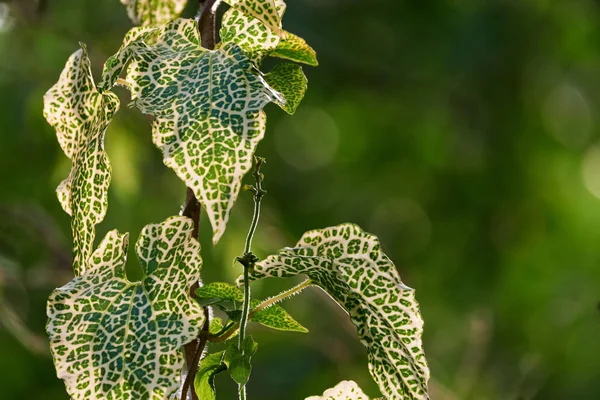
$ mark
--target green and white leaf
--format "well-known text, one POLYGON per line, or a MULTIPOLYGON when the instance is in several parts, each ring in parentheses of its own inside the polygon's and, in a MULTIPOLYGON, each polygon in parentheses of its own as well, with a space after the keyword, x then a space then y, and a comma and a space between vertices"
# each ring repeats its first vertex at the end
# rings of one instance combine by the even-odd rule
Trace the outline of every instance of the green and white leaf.
POLYGON ((302 70, 302 67, 296 64, 286 63, 276 65, 269 73, 264 75, 265 80, 273 89, 282 94, 286 101, 278 105, 290 115, 294 114, 298 106, 302 100, 307 89, 307 79, 302 70))
POLYGON ((206 211, 213 228, 213 243, 217 243, 225 230, 230 211, 238 196, 242 178, 251 167, 253 154, 265 131, 266 117, 262 109, 270 101, 285 103, 284 99, 268 85, 239 47, 231 43, 211 52, 202 48, 195 20, 179 19, 161 28, 157 35, 152 37, 152 44, 141 42, 131 43, 128 47, 132 62, 128 69, 126 79, 132 93, 134 104, 143 112, 154 116, 153 131, 153 141, 163 151, 164 161, 191 188, 206 211))
POLYGON ((198 336, 204 321, 203 309, 189 296, 189 287, 199 279, 201 263, 199 242, 192 238, 193 222, 186 217, 172 217, 162 223, 148 225, 144 228, 135 248, 145 276, 140 282, 128 282, 125 271, 128 236, 114 231, 109 232, 90 258, 85 273, 52 293, 48 302, 47 313, 49 318, 47 328, 58 377, 64 380, 69 394, 73 400, 104 399, 142 399, 163 400, 177 390, 184 359, 180 347, 198 336))
POLYGON ((216 400, 216 391, 214 383, 214 379, 217 374, 227 369, 226 365, 222 362, 225 351, 215 353, 206 355, 201 361, 194 381, 194 388, 198 398, 202 400, 216 400))
MULTIPOLYGON (((223 44, 230 43, 234 43, 241 47, 252 61, 259 67, 264 57, 272 51, 276 49, 281 39, 281 37, 264 24, 261 20, 251 15, 246 14, 238 8, 232 7, 223 14, 220 36, 223 44)), ((277 0, 275 6, 280 19, 283 17, 286 7, 285 3, 281 0, 277 0)))
POLYGON ((315 50, 307 44, 303 38, 288 32, 285 33, 285 38, 281 40, 273 51, 269 55, 273 57, 281 58, 309 65, 310 66, 318 66, 318 62, 315 50))
POLYGON ((247 16, 259 20, 264 26, 272 31, 275 35, 284 36, 281 25, 281 19, 286 7, 284 0, 225 0, 231 7, 240 11, 247 16))
POLYGON ((125 36, 122 44, 118 52, 112 56, 105 62, 103 70, 102 77, 100 84, 98 85, 101 90, 110 90, 113 86, 132 57, 133 51, 144 42, 151 42, 151 37, 160 29, 155 26, 142 26, 130 29, 125 36))
POLYGON ((119 107, 119 99, 113 94, 100 92, 95 86, 85 46, 70 56, 58 81, 44 96, 44 115, 48 122, 55 128, 60 146, 73 163, 68 177, 57 187, 57 195, 64 210, 72 216, 74 259, 73 267, 76 276, 85 273, 85 263, 92 253, 95 234, 95 226, 104 219, 107 208, 107 197, 111 174, 109 159, 104 150, 104 139, 105 131, 112 117, 119 107))
POLYGON ((374 236, 364 232, 355 224, 345 224, 338 226, 305 233, 295 248, 287 248, 257 264, 250 276, 251 280, 273 277, 287 277, 303 274, 308 275, 312 282, 322 288, 346 310, 357 329, 360 340, 367 348, 370 372, 383 394, 391 399, 428 399, 427 386, 429 371, 423 350, 421 338, 423 323, 413 290, 402 283, 394 265, 381 250, 379 240, 374 236))
POLYGON ((305 399, 306 400, 369 400, 368 397, 354 381, 342 381, 333 388, 329 389, 324 392, 322 396, 312 396, 305 399))
POLYGON ((177 18, 181 13, 185 7, 187 0, 121 0, 121 2, 126 8, 128 16, 135 25, 162 25, 177 18))
MULTIPOLYGON (((223 43, 233 42, 242 48, 253 62, 258 66, 262 63, 264 57, 268 55, 314 66, 318 65, 315 51, 307 44, 305 40, 291 33, 283 31, 283 35, 279 35, 264 25, 262 21, 235 8, 231 8, 224 14, 220 34, 223 43)), ((284 1, 276 1, 275 5, 280 18, 282 18, 286 7, 284 1)))
MULTIPOLYGON (((284 331, 307 333, 309 331, 293 318, 287 311, 277 304, 273 304, 268 307, 262 309, 257 312, 251 312, 250 319, 252 321, 273 329, 284 331)), ((244 297, 242 291, 234 285, 222 282, 213 282, 203 286, 196 290, 196 296, 200 299, 220 299, 235 302, 239 304, 243 303, 244 297)), ((261 304, 261 300, 253 299, 251 302, 251 308, 255 309, 261 304)))

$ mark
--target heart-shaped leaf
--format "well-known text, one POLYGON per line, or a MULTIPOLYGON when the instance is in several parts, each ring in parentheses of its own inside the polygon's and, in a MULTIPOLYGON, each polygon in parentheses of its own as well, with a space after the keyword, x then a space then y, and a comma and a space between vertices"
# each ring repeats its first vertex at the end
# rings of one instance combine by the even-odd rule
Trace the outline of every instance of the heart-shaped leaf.
POLYGON ((128 59, 132 59, 126 77, 135 105, 143 112, 154 116, 153 131, 153 141, 163 152, 165 164, 174 170, 181 179, 191 188, 205 209, 213 227, 213 241, 215 245, 225 230, 230 211, 238 196, 242 178, 252 166, 252 156, 257 145, 264 135, 266 118, 262 108, 271 100, 285 105, 285 99, 270 87, 239 47, 231 43, 210 51, 201 47, 196 21, 180 19, 162 27, 151 37, 151 41, 143 41, 148 37, 144 34, 121 49, 125 56, 116 55, 117 62, 106 69, 109 73, 108 84, 115 79, 115 73, 123 68, 128 59))
POLYGON ((189 294, 189 287, 199 280, 201 263, 199 242, 192 238, 193 222, 186 217, 173 217, 160 224, 149 225, 144 228, 135 248, 145 276, 140 282, 129 282, 125 274, 126 250, 129 236, 110 231, 90 258, 85 273, 51 294, 47 310, 49 319, 47 329, 58 377, 64 380, 69 394, 74 400, 103 399, 141 399, 164 400, 178 388, 184 357, 179 348, 198 336, 204 321, 203 310, 189 294))

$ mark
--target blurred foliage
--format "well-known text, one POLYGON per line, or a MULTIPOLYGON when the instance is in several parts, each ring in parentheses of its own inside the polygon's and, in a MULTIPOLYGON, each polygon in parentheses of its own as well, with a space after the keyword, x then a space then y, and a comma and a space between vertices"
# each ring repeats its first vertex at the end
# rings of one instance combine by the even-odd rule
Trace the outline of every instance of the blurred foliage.
MULTIPOLYGON (((425 322, 424 346, 432 369, 432 399, 592 399, 600 397, 600 159, 600 46, 600 3, 592 0, 370 0, 290 0, 285 25, 302 36, 318 51, 321 67, 305 68, 310 90, 294 118, 269 105, 268 132, 257 153, 269 160, 264 170, 268 192, 256 242, 261 257, 296 241, 304 231, 351 221, 378 235, 408 285, 416 288, 425 322)), ((97 74, 108 55, 115 52, 130 24, 118 0, 14 0, 0 4, 0 380, 3 399, 67 399, 47 352, 44 330, 46 298, 53 288, 71 279, 69 222, 53 193, 70 168, 42 114, 42 94, 55 82, 68 56, 85 41, 97 74)), ((346 316, 320 292, 311 289, 283 304, 311 333, 277 333, 252 325, 251 332, 260 345, 248 391, 253 399, 295 399, 318 393, 344 379, 354 379, 372 396, 378 392, 368 375, 365 352, 346 316)), ((98 239, 111 229, 132 232, 132 242, 143 226, 179 212, 186 188, 162 162, 151 142, 148 118, 124 106, 108 130, 106 146, 114 169, 107 219, 99 226, 98 239)), ((231 261, 240 253, 251 216, 251 198, 242 194, 222 241, 212 248, 208 220, 201 223, 205 281, 233 280, 240 271, 231 261)), ((256 283, 256 297, 266 297, 294 282, 256 283)), ((220 397, 233 399, 235 387, 219 376, 220 397)), ((140 275, 133 256, 127 266, 132 279, 140 275)), ((196 13, 194 2, 184 12, 188 17, 196 13)), ((118 93, 125 105, 129 95, 123 90, 118 93)))

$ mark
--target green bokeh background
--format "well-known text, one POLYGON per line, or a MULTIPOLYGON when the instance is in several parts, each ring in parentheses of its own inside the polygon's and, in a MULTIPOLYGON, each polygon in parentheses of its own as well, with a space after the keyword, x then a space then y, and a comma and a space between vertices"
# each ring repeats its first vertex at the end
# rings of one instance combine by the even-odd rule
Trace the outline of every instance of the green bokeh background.
MULTIPOLYGON (((268 191, 254 249, 261 258, 284 246, 294 244, 304 231, 350 221, 379 236, 387 254, 394 260, 406 284, 416 289, 425 323, 424 344, 432 372, 432 399, 600 399, 600 174, 600 2, 591 0, 289 0, 284 27, 302 36, 318 51, 321 67, 305 69, 310 88, 295 117, 287 116, 274 105, 268 105, 268 131, 257 152, 269 160, 264 169, 268 191)), ((62 382, 56 378, 44 334, 45 300, 52 289, 70 280, 70 224, 53 193, 70 168, 42 114, 42 95, 56 80, 66 60, 82 40, 87 44, 96 77, 105 59, 117 50, 130 24, 119 0, 47 0, 42 11, 34 0, 0 2, 0 399, 67 399, 62 382)), ((378 393, 368 374, 365 352, 345 314, 315 288, 283 304, 311 334, 280 333, 253 326, 250 330, 260 345, 248 391, 252 399, 299 399, 318 393, 344 379, 355 379, 371 396, 378 393)), ((107 131, 106 147, 114 169, 107 217, 99 227, 98 238, 114 227, 135 237, 143 226, 178 213, 186 188, 162 163, 160 152, 152 146, 148 118, 127 107, 128 93, 119 89, 123 107, 107 131)), ((252 208, 250 195, 241 194, 221 243, 213 249, 209 221, 201 219, 205 281, 234 280, 241 270, 231 262, 242 250, 252 208)), ((265 297, 294 284, 289 280, 254 285, 255 297, 265 297)), ((234 387, 227 376, 218 377, 219 399, 235 399, 234 387)), ((130 257, 128 270, 132 279, 140 275, 135 257, 130 257)), ((185 12, 188 17, 196 13, 195 2, 185 12)))

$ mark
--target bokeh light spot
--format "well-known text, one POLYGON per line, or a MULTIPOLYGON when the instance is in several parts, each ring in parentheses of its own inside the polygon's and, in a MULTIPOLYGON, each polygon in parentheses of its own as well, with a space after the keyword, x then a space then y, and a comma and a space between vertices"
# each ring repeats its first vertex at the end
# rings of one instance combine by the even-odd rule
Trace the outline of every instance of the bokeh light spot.
POLYGON ((293 117, 286 118, 275 128, 275 144, 278 152, 285 161, 298 170, 303 171, 311 170, 323 167, 330 163, 337 151, 339 142, 339 128, 331 116, 321 109, 307 107, 299 110, 293 117))
POLYGON ((578 88, 568 83, 561 83, 550 92, 542 106, 542 116, 545 128, 557 141, 566 146, 572 148, 580 148, 586 145, 590 137, 593 123, 591 111, 587 100, 578 88))

